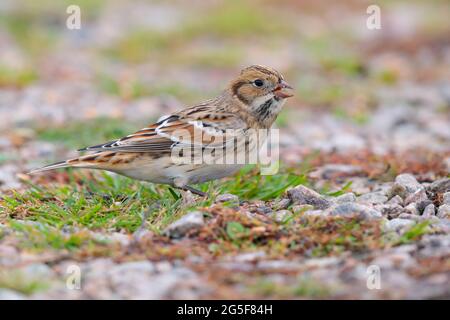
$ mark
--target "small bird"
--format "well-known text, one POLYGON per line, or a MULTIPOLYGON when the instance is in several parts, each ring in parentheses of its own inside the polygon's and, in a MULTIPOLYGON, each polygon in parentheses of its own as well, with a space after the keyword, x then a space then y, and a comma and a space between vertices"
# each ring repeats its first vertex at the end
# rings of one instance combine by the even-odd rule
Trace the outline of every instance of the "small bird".
POLYGON ((107 170, 138 180, 167 185, 202 196, 208 195, 190 185, 222 178, 233 174, 241 168, 244 164, 232 163, 210 163, 191 161, 178 161, 180 157, 192 160, 192 154, 186 156, 194 147, 210 154, 226 149, 230 142, 252 130, 270 129, 287 99, 293 95, 290 86, 279 72, 271 68, 259 65, 253 65, 243 69, 238 77, 231 81, 228 87, 217 97, 166 116, 161 117, 158 121, 132 134, 116 140, 78 150, 92 152, 79 157, 55 163, 29 172, 31 174, 60 168, 71 167, 107 170), (190 137, 182 139, 180 132, 189 133, 190 137), (226 135, 230 132, 235 132, 231 139, 226 135))

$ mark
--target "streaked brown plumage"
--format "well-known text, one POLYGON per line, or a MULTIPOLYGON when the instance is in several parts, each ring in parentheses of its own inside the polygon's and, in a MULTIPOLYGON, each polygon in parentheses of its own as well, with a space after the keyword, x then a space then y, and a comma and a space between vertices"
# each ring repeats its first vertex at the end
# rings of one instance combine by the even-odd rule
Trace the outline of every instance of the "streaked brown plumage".
POLYGON ((225 140, 220 140, 228 130, 234 130, 238 135, 243 134, 250 129, 268 129, 272 126, 286 99, 293 95, 286 89, 292 89, 284 80, 281 74, 277 70, 257 65, 244 68, 238 77, 231 82, 228 88, 217 97, 161 118, 155 123, 132 134, 117 140, 79 150, 93 152, 89 154, 50 165, 30 172, 31 174, 44 171, 67 167, 73 167, 108 170, 136 179, 159 183, 168 184, 181 189, 189 190, 197 194, 204 195, 203 193, 190 187, 189 184, 193 184, 221 178, 236 172, 243 165, 235 164, 178 164, 173 158, 174 148, 181 146, 188 149, 194 146, 216 150, 224 148, 225 140), (186 132, 191 134, 190 141, 182 140, 176 135, 180 132, 186 132), (197 131, 201 131, 201 141, 197 141, 194 137, 197 131))

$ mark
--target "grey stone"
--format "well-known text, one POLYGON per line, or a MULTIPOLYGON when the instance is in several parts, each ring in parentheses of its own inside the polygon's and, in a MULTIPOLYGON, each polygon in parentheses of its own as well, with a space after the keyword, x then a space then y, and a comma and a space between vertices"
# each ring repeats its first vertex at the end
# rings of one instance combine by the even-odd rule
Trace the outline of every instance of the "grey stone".
POLYGON ((273 206, 272 206, 274 210, 282 210, 288 208, 291 202, 291 200, 286 198, 283 198, 273 204, 273 206))
POLYGON ((450 192, 450 178, 443 178, 433 182, 427 189, 429 191, 433 193, 443 193, 450 192))
POLYGON ((378 211, 374 209, 364 205, 356 203, 342 203, 344 204, 339 204, 328 209, 326 212, 328 215, 335 216, 351 217, 355 216, 361 219, 378 219, 382 217, 382 214, 378 211))
POLYGON ((357 202, 367 204, 372 204, 370 205, 377 204, 382 204, 388 201, 388 197, 381 192, 372 192, 360 196, 359 198, 358 196, 357 202))
POLYGON ((294 204, 308 204, 314 206, 315 209, 319 209, 323 210, 329 207, 331 203, 326 198, 315 191, 308 188, 302 185, 300 185, 287 191, 288 196, 294 204))
POLYGON ((419 203, 424 201, 429 200, 426 193, 425 189, 417 189, 417 190, 410 194, 405 198, 404 205, 407 206, 412 203, 419 203))
POLYGON ((395 218, 399 216, 404 210, 404 208, 397 204, 380 204, 382 205, 377 205, 373 208, 376 210, 382 213, 383 216, 386 216, 390 218, 395 218))
POLYGON ((440 206, 438 210, 437 216, 442 219, 450 219, 450 205, 446 204, 444 204, 440 206))
POLYGON ((171 224, 165 229, 163 233, 170 237, 175 238, 179 238, 184 236, 191 231, 200 229, 204 224, 203 213, 198 211, 194 211, 187 214, 178 220, 171 224))
POLYGON ((397 195, 393 196, 387 203, 388 204, 394 205, 398 205, 403 206, 403 200, 401 196, 397 195))
POLYGON ((305 212, 314 210, 314 207, 312 205, 308 205, 304 204, 306 205, 296 205, 292 207, 292 211, 295 213, 303 213, 305 212))
POLYGON ((420 221, 420 216, 416 214, 404 213, 403 213, 398 216, 398 219, 403 219, 416 221, 420 221))
POLYGON ((220 203, 226 202, 238 205, 239 203, 239 197, 235 195, 231 194, 221 194, 216 197, 215 202, 220 203))
POLYGON ((427 221, 433 223, 433 224, 439 222, 439 218, 438 218, 435 216, 430 216, 426 217, 418 215, 410 214, 406 213, 402 213, 398 218, 412 220, 416 222, 420 222, 427 221))
POLYGON ((428 217, 435 216, 435 208, 434 204, 430 203, 431 204, 427 205, 423 211, 422 216, 424 217, 428 217))
POLYGON ((354 193, 360 195, 360 194, 364 194, 370 192, 369 182, 367 178, 357 177, 356 177, 352 179, 352 183, 351 188, 354 193))
POLYGON ((420 241, 419 248, 420 248, 419 255, 425 257, 447 257, 450 253, 450 234, 446 234, 442 235, 424 235, 420 241))
POLYGON ((450 219, 442 219, 436 218, 439 220, 432 226, 436 229, 437 233, 448 234, 450 234, 450 219))
POLYGON ((279 223, 287 221, 287 219, 288 219, 293 216, 292 212, 288 210, 278 210, 280 211, 273 212, 271 215, 274 220, 279 223))
POLYGON ((394 183, 391 188, 387 193, 388 198, 392 198, 396 196, 398 196, 403 199, 407 196, 408 193, 406 187, 398 183, 394 183))
POLYGON ((260 205, 256 208, 256 212, 263 215, 268 215, 272 213, 274 211, 271 208, 265 205, 260 205))
POLYGON ((413 175, 406 173, 405 174, 401 174, 396 177, 394 182, 404 187, 408 193, 413 193, 420 189, 424 189, 423 188, 413 175))
POLYGON ((387 196, 391 189, 394 184, 393 182, 387 182, 379 184, 378 183, 373 187, 372 192, 377 192, 382 194, 386 196, 387 196))
POLYGON ((443 194, 443 204, 446 205, 450 205, 450 192, 447 192, 443 194))
POLYGON ((411 203, 404 208, 404 212, 408 213, 409 214, 416 215, 420 215, 420 213, 418 209, 417 210, 417 205, 415 203, 411 203))
POLYGON ((344 194, 339 196, 334 199, 335 203, 339 203, 355 202, 356 200, 356 195, 353 193, 346 193, 344 194))
POLYGON ((417 203, 416 205, 417 209, 420 213, 423 213, 426 207, 433 203, 432 201, 427 199, 427 200, 422 201, 417 203))
POLYGON ((395 231, 397 232, 401 230, 409 227, 415 224, 416 223, 412 220, 408 219, 397 218, 389 221, 384 225, 385 231, 395 231))

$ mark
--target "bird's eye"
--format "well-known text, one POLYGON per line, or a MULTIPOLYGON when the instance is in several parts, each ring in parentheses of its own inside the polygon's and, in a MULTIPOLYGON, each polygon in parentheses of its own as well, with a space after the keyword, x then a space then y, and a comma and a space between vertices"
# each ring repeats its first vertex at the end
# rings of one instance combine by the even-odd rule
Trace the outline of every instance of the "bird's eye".
POLYGON ((262 87, 264 84, 263 80, 259 79, 257 79, 253 82, 256 87, 262 87))

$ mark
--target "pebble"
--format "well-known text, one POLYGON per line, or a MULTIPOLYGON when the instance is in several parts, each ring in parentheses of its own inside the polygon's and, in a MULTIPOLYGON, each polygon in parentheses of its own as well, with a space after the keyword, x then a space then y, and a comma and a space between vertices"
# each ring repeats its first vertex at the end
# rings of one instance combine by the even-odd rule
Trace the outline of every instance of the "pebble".
POLYGON ((397 183, 394 183, 391 188, 387 193, 388 198, 392 198, 397 196, 403 199, 407 196, 407 192, 406 188, 402 185, 397 183))
POLYGON ((378 211, 374 209, 364 205, 356 203, 342 203, 344 204, 339 204, 327 210, 327 214, 333 216, 345 216, 343 217, 352 216, 356 216, 360 219, 377 219, 382 217, 382 214, 378 211))
POLYGON ((435 216, 431 216, 425 217, 423 216, 410 214, 406 213, 402 213, 398 218, 403 219, 407 219, 412 220, 417 222, 421 222, 426 221, 430 222, 434 224, 439 222, 441 220, 435 216))
POLYGON ((273 204, 272 208, 275 210, 280 210, 287 209, 289 206, 291 202, 291 200, 286 198, 283 198, 273 204))
POLYGON ((200 229, 204 224, 203 213, 198 211, 194 211, 187 214, 171 224, 164 230, 163 234, 173 238, 180 238, 184 236, 189 232, 200 229))
POLYGON ((387 204, 403 206, 403 201, 402 197, 398 196, 400 195, 396 195, 392 197, 387 203, 387 204))
POLYGON ((407 227, 409 227, 415 224, 414 220, 400 218, 396 218, 389 221, 384 225, 385 230, 388 231, 394 231, 398 232, 407 227))
POLYGON ((450 178, 443 178, 433 182, 428 188, 429 191, 433 193, 443 193, 450 192, 450 178))
POLYGON ((434 204, 431 203, 427 205, 423 211, 422 216, 425 217, 430 217, 435 216, 435 208, 434 204))
POLYGON ((287 191, 288 196, 294 204, 308 204, 314 206, 315 209, 319 209, 323 210, 328 208, 332 204, 326 198, 315 191, 306 187, 302 185, 300 185, 287 191))
POLYGON ((223 203, 225 202, 237 205, 239 205, 239 197, 235 195, 231 194, 220 194, 222 195, 218 195, 215 200, 216 203, 223 203))
POLYGON ((405 198, 404 205, 407 206, 412 203, 420 203, 420 202, 428 200, 428 198, 425 189, 417 189, 417 190, 410 194, 405 198))
POLYGON ((444 204, 440 206, 438 210, 437 216, 442 219, 450 219, 450 205, 448 204, 444 204))
POLYGON ((415 203, 411 203, 405 207, 404 210, 407 214, 416 215, 420 215, 420 213, 418 209, 417 210, 417 205, 415 203))
POLYGON ((390 218, 395 218, 399 216, 404 210, 404 208, 397 204, 380 204, 382 205, 378 205, 374 206, 374 209, 382 213, 383 216, 386 216, 390 218))
POLYGON ((427 199, 428 200, 421 201, 417 203, 416 204, 417 209, 420 213, 424 214, 423 213, 426 207, 433 203, 432 201, 427 199))
POLYGON ((386 202, 387 202, 388 198, 386 195, 381 192, 372 192, 360 196, 358 197, 357 202, 360 203, 372 205, 377 204, 382 204, 386 202))
POLYGON ((355 202, 356 200, 357 199, 355 194, 351 192, 352 193, 346 193, 335 198, 334 201, 334 202, 339 204, 344 203, 351 202, 355 202))
POLYGON ((406 173, 398 175, 395 179, 395 183, 399 185, 400 185, 406 189, 407 193, 413 193, 420 189, 424 189, 423 188, 413 175, 406 173))
POLYGON ((446 205, 450 205, 450 192, 447 192, 443 194, 443 204, 446 205))
POLYGON ((273 212, 271 216, 275 221, 281 223, 287 221, 287 219, 288 219, 293 216, 292 212, 288 210, 278 210, 280 211, 273 212))
POLYGON ((265 205, 260 205, 254 210, 258 213, 262 215, 267 215, 271 214, 273 210, 269 207, 265 205))

